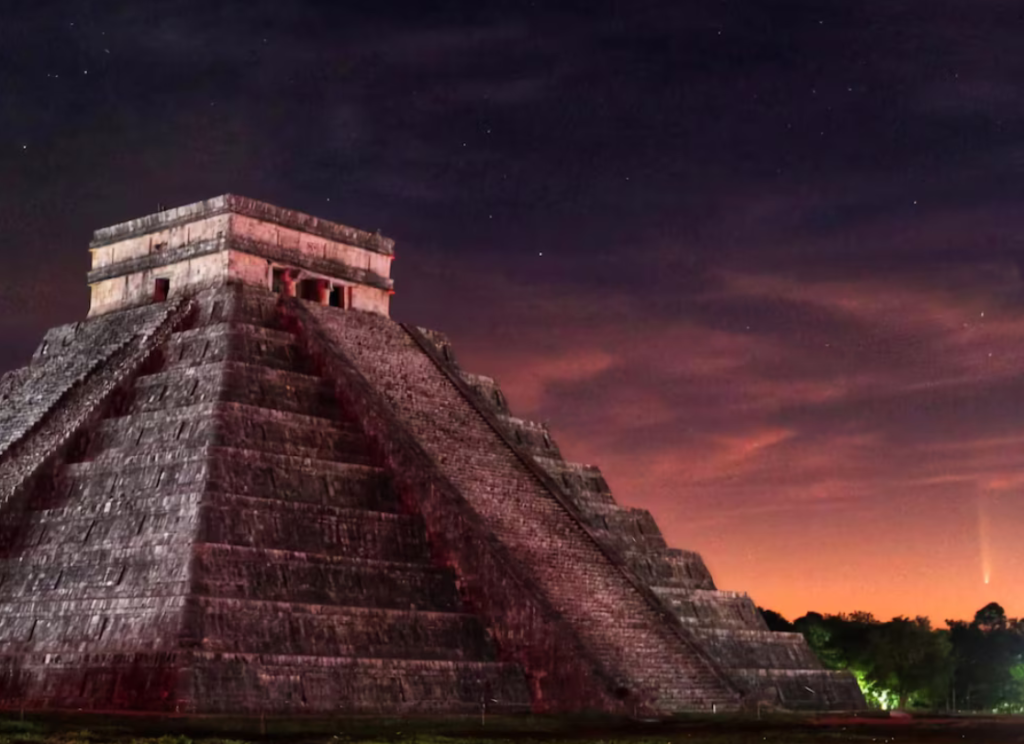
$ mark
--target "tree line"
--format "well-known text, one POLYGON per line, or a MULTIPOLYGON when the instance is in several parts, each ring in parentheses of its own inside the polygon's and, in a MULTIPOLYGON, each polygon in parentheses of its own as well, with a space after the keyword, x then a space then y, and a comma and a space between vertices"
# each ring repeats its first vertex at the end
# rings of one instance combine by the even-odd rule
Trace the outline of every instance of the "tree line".
POLYGON ((927 617, 897 617, 883 623, 868 612, 828 615, 811 612, 792 622, 772 610, 760 610, 771 630, 802 633, 825 666, 832 669, 850 670, 856 677, 870 705, 887 709, 923 708, 927 709, 1024 713, 1024 619, 1010 619, 999 604, 991 603, 977 611, 972 621, 947 621, 948 628, 933 628, 927 617))

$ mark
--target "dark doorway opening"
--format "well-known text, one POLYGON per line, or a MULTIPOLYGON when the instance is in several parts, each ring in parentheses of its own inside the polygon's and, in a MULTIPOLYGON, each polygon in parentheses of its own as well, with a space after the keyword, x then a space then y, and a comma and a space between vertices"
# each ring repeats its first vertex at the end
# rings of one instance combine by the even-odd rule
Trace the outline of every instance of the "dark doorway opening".
POLYGON ((314 302, 320 302, 321 280, 307 279, 299 282, 299 297, 304 300, 314 302))
POLYGON ((272 276, 272 293, 278 294, 282 292, 284 288, 284 269, 273 269, 272 276))
POLYGON ((345 288, 340 286, 336 286, 331 289, 329 300, 329 305, 332 307, 344 308, 344 294, 345 288))
POLYGON ((163 302, 168 298, 170 287, 170 280, 165 278, 157 278, 155 281, 154 292, 153 296, 154 302, 163 302))

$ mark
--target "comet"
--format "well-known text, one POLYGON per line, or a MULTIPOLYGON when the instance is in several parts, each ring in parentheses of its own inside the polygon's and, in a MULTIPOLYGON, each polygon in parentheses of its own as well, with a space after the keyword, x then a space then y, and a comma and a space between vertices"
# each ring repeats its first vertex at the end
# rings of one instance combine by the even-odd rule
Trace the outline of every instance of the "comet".
POLYGON ((992 569, 990 542, 990 520, 989 497, 985 494, 981 494, 978 500, 978 535, 983 584, 990 584, 992 569))

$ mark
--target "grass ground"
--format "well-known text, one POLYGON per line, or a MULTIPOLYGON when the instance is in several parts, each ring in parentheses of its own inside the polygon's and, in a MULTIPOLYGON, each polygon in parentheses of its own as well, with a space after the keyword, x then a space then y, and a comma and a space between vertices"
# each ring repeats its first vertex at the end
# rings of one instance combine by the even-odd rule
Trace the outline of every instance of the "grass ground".
POLYGON ((549 718, 413 720, 389 719, 367 719, 330 723, 296 719, 209 719, 79 716, 0 716, 0 744, 253 744, 257 742, 294 742, 298 744, 580 744, 587 742, 606 744, 828 744, 897 744, 1024 744, 1024 718, 960 718, 897 720, 881 718, 833 719, 776 716, 759 720, 736 718, 682 718, 666 722, 650 723, 595 718, 553 719, 549 718))

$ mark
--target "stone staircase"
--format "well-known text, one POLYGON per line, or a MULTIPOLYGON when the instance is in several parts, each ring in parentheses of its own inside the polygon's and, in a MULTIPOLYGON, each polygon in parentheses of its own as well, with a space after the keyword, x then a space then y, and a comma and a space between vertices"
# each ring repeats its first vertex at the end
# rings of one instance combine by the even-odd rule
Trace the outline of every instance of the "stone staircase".
POLYGON ((485 420, 470 401, 401 326, 385 318, 363 313, 345 313, 310 305, 304 309, 330 340, 385 398, 398 417, 468 503, 557 612, 575 629, 585 651, 624 694, 633 694, 656 711, 729 709, 739 705, 739 695, 705 657, 684 639, 650 599, 646 598, 611 560, 578 521, 485 420))
POLYGON ((673 616, 742 693, 748 708, 764 702, 789 708, 857 710, 866 704, 855 679, 850 673, 826 670, 800 634, 771 632, 751 598, 747 594, 718 590, 699 553, 669 548, 650 511, 618 505, 598 467, 565 461, 548 426, 514 417, 495 379, 467 373, 459 367, 449 341, 441 333, 413 328, 411 334, 432 349, 434 358, 450 377, 464 383, 475 405, 504 432, 506 441, 522 456, 538 464, 550 478, 549 485, 575 507, 579 518, 606 549, 615 555, 673 616))

